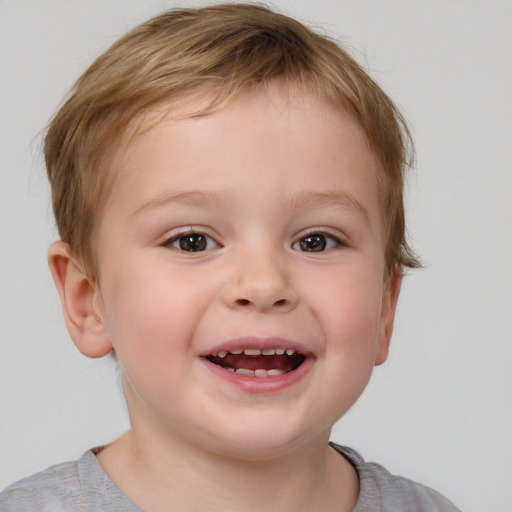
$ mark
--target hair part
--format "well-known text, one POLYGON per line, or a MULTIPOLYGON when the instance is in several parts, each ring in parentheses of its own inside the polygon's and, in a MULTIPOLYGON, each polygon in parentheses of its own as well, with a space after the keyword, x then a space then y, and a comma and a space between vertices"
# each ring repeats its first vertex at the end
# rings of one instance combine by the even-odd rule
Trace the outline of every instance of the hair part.
POLYGON ((75 84, 69 97, 49 124, 44 145, 44 155, 51 188, 54 214, 61 239, 68 243, 90 277, 97 275, 95 233, 109 189, 108 156, 133 122, 146 112, 165 102, 172 104, 198 92, 212 100, 205 108, 190 115, 203 115, 220 109, 231 102, 250 86, 267 85, 277 81, 304 89, 331 105, 344 108, 360 123, 381 168, 377 176, 384 222, 386 275, 421 266, 406 240, 403 192, 405 171, 412 164, 413 146, 406 122, 391 100, 346 51, 329 38, 311 30, 296 20, 257 4, 229 3, 200 8, 175 9, 157 16, 133 29, 115 43, 91 65, 75 84))

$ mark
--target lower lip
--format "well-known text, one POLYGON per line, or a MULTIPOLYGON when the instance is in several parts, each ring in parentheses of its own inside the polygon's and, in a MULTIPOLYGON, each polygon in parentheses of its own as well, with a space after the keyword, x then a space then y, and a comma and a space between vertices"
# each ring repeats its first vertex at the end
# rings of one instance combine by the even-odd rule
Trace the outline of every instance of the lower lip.
POLYGON ((308 356, 299 367, 293 370, 278 376, 256 377, 243 375, 223 369, 219 366, 209 361, 205 358, 201 358, 201 360, 208 370, 216 377, 248 393, 255 394, 265 394, 276 393, 292 386, 304 378, 311 369, 314 363, 314 358, 308 356))

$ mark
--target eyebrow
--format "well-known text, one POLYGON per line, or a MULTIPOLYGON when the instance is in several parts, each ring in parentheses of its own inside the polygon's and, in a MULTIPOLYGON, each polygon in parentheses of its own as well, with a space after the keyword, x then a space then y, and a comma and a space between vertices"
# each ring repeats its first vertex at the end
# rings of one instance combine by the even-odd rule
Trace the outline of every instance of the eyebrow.
MULTIPOLYGON (((308 191, 299 192, 288 199, 288 207, 292 209, 301 209, 319 207, 332 207, 344 209, 362 216, 367 224, 371 227, 371 218, 367 209, 363 204, 350 193, 343 191, 308 191)), ((150 211, 174 204, 178 204, 183 203, 200 206, 204 205, 218 207, 227 203, 231 202, 236 193, 234 190, 220 193, 215 191, 203 191, 194 190, 190 191, 166 191, 152 198, 141 205, 134 211, 134 215, 150 211)))
POLYGON ((368 209, 356 198, 350 193, 343 191, 329 191, 325 192, 315 191, 303 191, 298 193, 290 199, 290 205, 297 209, 317 207, 325 207, 329 206, 344 209, 362 216, 367 224, 371 227, 371 218, 368 209))
POLYGON ((234 193, 219 193, 212 191, 201 191, 193 190, 191 191, 167 191, 160 194, 143 203, 134 211, 134 215, 150 211, 174 204, 184 203, 194 205, 202 205, 217 206, 230 202, 234 193))

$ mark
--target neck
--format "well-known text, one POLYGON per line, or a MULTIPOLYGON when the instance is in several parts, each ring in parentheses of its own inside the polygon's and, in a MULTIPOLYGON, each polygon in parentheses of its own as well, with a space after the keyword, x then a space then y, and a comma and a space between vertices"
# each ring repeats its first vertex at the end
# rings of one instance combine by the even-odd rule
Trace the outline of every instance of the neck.
POLYGON ((134 503, 147 512, 171 510, 200 510, 219 511, 232 510, 280 512, 301 510, 316 511, 350 511, 356 503, 359 489, 356 472, 346 460, 328 446, 328 432, 307 444, 278 457, 261 460, 247 460, 206 452, 181 442, 168 442, 163 449, 161 443, 146 442, 140 434, 130 431, 99 453, 98 460, 116 484, 134 503))

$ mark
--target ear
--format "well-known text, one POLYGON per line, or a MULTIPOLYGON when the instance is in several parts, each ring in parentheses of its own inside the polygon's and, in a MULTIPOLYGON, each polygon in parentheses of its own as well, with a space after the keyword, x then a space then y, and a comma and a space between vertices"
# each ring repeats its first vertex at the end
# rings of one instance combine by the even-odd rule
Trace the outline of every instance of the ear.
POLYGON ((382 299, 382 305, 379 332, 378 344, 376 353, 375 364, 377 366, 385 362, 388 356, 391 337, 393 330, 394 320, 396 308, 401 286, 403 276, 402 272, 397 271, 390 276, 384 284, 384 289, 382 299))
POLYGON ((60 241, 51 244, 48 255, 48 263, 61 300, 66 326, 77 348, 85 355, 92 358, 102 357, 112 351, 113 349, 104 321, 103 305, 99 285, 86 276, 78 261, 72 252, 68 244, 60 241))

